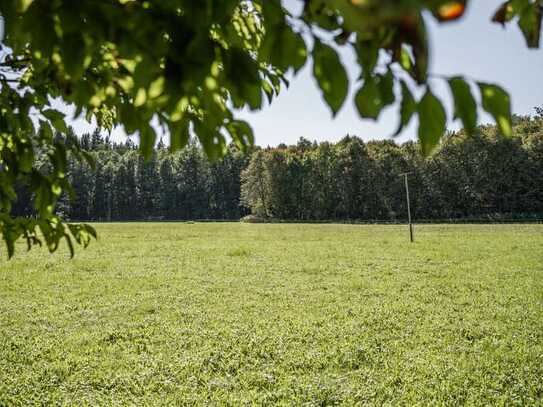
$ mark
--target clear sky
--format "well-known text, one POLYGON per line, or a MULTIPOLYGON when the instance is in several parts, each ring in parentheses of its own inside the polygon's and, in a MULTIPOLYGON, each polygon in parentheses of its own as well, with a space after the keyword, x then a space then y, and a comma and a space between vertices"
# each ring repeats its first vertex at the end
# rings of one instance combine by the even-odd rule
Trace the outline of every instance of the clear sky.
MULTIPOLYGON (((505 28, 490 22, 491 16, 503 0, 471 0, 466 15, 458 22, 439 24, 428 18, 432 51, 431 72, 437 74, 462 74, 474 79, 498 83, 511 93, 513 112, 520 114, 532 114, 534 106, 543 105, 543 50, 529 50, 516 24, 505 28)), ((280 143, 294 143, 301 137, 319 141, 337 141, 346 134, 356 135, 366 140, 386 138, 395 130, 397 117, 397 105, 384 111, 377 122, 359 119, 350 96, 340 113, 333 119, 322 99, 311 74, 311 61, 307 65, 272 104, 257 112, 241 112, 239 116, 249 121, 253 128, 257 145, 276 145, 280 143)), ((450 95, 447 87, 441 80, 433 80, 432 84, 436 93, 444 98, 450 114, 450 95)), ((345 52, 341 56, 348 69, 352 84, 358 73, 353 55, 345 52)), ((416 137, 416 122, 412 122, 400 137, 400 142, 416 137)), ((303 2, 297 0, 283 0, 285 6, 296 14, 303 2)), ((122 128, 114 131, 114 138, 119 141, 123 136, 122 128)), ((489 116, 480 115, 480 122, 490 122, 489 116)), ((76 126, 81 132, 86 126, 79 122, 76 126)), ((456 128, 458 124, 450 123, 449 128, 456 128)))

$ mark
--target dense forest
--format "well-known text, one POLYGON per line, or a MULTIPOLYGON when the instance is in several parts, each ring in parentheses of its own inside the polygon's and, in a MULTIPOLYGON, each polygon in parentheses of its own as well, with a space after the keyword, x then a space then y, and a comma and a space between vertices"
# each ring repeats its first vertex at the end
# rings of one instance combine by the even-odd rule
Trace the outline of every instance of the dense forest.
MULTIPOLYGON (((222 159, 212 162, 207 159, 200 146, 193 141, 184 149, 172 154, 161 141, 148 161, 144 160, 136 145, 129 139, 123 144, 114 143, 96 131, 92 134, 85 134, 80 137, 80 146, 94 157, 95 165, 94 170, 86 163, 71 159, 69 163, 69 178, 74 188, 75 196, 63 196, 59 202, 57 211, 69 220, 110 221, 152 220, 227 219, 238 219, 249 212, 240 205, 240 176, 242 171, 248 164, 250 157, 231 147, 222 159)), ((21 187, 19 193, 22 197, 13 208, 17 214, 31 215, 33 210, 30 198, 21 187)))
MULTIPOLYGON (((418 143, 410 142, 399 145, 392 140, 364 142, 359 137, 347 136, 337 143, 314 143, 302 138, 296 145, 271 148, 256 148, 249 154, 243 154, 231 145, 223 159, 209 162, 196 142, 191 142, 187 148, 172 154, 162 142, 158 144, 150 160, 144 161, 134 143, 129 140, 123 144, 113 143, 98 132, 80 136, 81 146, 95 157, 96 169, 71 159, 68 176, 75 188, 75 197, 62 197, 57 210, 70 220, 122 221, 147 220, 237 219, 251 213, 259 216, 279 219, 308 221, 331 220, 393 221, 406 219, 406 203, 402 173, 409 172, 412 209, 415 218, 420 220, 471 219, 543 219, 543 117, 539 114, 534 117, 514 117, 515 136, 511 139, 500 136, 495 126, 481 126, 476 136, 468 137, 461 131, 448 133, 437 152, 429 158, 423 158, 418 143)), ((32 215, 32 198, 20 187, 18 201, 14 208, 16 214, 32 215)))
POLYGON ((462 132, 450 132, 444 139, 438 151, 428 159, 424 159, 417 143, 410 142, 398 145, 392 140, 364 142, 357 137, 346 137, 337 144, 323 143, 318 145, 302 140, 295 146, 256 151, 242 177, 242 201, 256 214, 284 219, 311 220, 357 220, 390 220, 405 219, 407 214, 404 181, 400 174, 408 172, 413 214, 418 219, 440 219, 526 218, 543 217, 543 118, 515 117, 515 136, 511 138, 502 137, 494 126, 481 126, 477 135, 469 137, 462 132))

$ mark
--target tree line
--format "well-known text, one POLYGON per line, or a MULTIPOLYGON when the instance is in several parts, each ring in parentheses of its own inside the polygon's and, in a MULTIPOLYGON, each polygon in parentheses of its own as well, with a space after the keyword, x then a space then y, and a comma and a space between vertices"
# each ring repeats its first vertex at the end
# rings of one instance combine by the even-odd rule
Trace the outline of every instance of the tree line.
MULTIPOLYGON (((251 213, 259 217, 301 221, 402 220, 406 215, 406 201, 402 173, 408 172, 411 192, 411 207, 415 218, 428 220, 500 218, 531 219, 543 217, 543 117, 514 116, 514 138, 502 137, 495 126, 480 126, 475 135, 467 136, 463 131, 449 132, 436 153, 429 158, 424 158, 417 142, 408 142, 400 145, 392 140, 365 142, 357 137, 347 136, 337 143, 318 143, 301 138, 296 145, 258 148, 245 155, 233 145, 228 147, 226 155, 219 160, 209 161, 201 147, 194 140, 183 150, 171 153, 162 142, 157 145, 150 159, 145 161, 131 140, 122 144, 114 143, 97 132, 80 137, 80 147, 95 157, 95 168, 70 158, 68 176, 74 187, 75 197, 63 196, 57 209, 66 219, 100 221, 227 219, 234 220, 251 213)), ((22 191, 14 209, 16 215, 32 215, 32 197, 22 191)))
POLYGON ((242 202, 259 216, 297 220, 393 220, 405 219, 407 210, 403 173, 409 173, 412 212, 417 219, 440 220, 444 219, 521 218, 537 218, 543 215, 543 121, 541 117, 518 117, 514 117, 515 135, 510 138, 501 136, 495 126, 481 126, 474 135, 468 136, 462 131, 448 133, 441 144, 439 151, 427 160, 421 155, 418 143, 410 142, 398 145, 393 140, 364 142, 356 137, 346 137, 336 144, 326 143, 317 144, 302 140, 295 146, 284 146, 255 152, 249 165, 242 175, 242 202))
MULTIPOLYGON (((193 140, 182 150, 171 153, 162 142, 158 144, 150 158, 146 161, 140 153, 137 145, 129 139, 124 143, 115 143, 96 130, 93 134, 85 134, 80 137, 80 146, 84 151, 88 151, 95 161, 94 170, 88 163, 69 158, 67 175, 74 190, 74 196, 63 195, 57 204, 57 212, 66 219, 81 221, 181 220, 202 219, 238 219, 247 213, 247 209, 240 205, 240 176, 250 157, 231 145, 222 159, 210 162, 198 144, 193 140)), ((14 206, 15 215, 33 215, 32 197, 21 186, 18 192, 21 197, 14 206)), ((74 133, 70 127, 69 133, 74 133)))

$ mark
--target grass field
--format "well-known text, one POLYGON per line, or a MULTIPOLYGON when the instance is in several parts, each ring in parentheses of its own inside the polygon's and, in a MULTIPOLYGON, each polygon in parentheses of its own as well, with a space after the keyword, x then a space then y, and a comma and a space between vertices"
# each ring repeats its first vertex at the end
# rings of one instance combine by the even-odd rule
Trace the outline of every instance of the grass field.
POLYGON ((80 405, 121 405, 276 404, 290 405, 379 404, 499 404, 512 405, 543 404, 543 225, 473 226, 419 226, 416 231, 416 243, 409 245, 405 226, 200 224, 110 224, 96 226, 102 239, 70 261, 65 250, 51 256, 41 249, 25 254, 22 245, 14 261, 0 260, 0 405, 57 404, 80 405))

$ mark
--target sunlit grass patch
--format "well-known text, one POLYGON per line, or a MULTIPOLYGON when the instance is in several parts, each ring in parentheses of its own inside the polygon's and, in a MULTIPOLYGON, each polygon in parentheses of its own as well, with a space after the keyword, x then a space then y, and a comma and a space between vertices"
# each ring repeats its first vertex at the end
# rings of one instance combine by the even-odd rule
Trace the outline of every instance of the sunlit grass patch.
POLYGON ((416 243, 410 244, 405 226, 246 224, 132 224, 97 224, 100 240, 70 261, 66 250, 50 256, 44 249, 25 254, 21 249, 12 261, 0 260, 0 405, 58 404, 123 405, 281 404, 285 405, 448 404, 539 404, 543 393, 543 225, 473 226, 416 226, 416 243))

